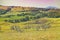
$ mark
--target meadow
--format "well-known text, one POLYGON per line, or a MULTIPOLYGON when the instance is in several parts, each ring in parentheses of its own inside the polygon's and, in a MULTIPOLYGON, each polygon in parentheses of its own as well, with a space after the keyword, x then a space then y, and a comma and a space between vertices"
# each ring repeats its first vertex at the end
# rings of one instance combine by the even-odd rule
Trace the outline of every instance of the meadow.
MULTIPOLYGON (((30 26, 32 26, 31 28, 24 28, 26 24, 27 25, 26 23, 22 23, 20 24, 20 23, 16 23, 16 24, 9 24, 8 22, 7 24, 2 24, 2 25, 0 24, 2 26, 2 29, 0 29, 0 40, 60 40, 60 21, 59 20, 60 20, 60 18, 47 18, 49 21, 52 21, 52 23, 50 24, 51 26, 50 28, 48 28, 45 30, 45 29, 41 29, 41 28, 35 28, 36 25, 38 27, 38 25, 40 25, 40 24, 30 24, 30 26), (16 26, 20 26, 20 28, 17 28, 21 30, 16 30, 16 29, 14 29, 12 30, 10 29, 11 27, 9 25, 14 25, 15 26, 16 25, 16 26), (8 26, 7 24, 9 24, 8 26), (39 29, 38 31, 37 29, 39 29), (34 30, 33 27, 34 27, 34 30), (21 29, 20 28, 21 28, 21 29)), ((29 26, 29 25, 28 26, 29 26)))

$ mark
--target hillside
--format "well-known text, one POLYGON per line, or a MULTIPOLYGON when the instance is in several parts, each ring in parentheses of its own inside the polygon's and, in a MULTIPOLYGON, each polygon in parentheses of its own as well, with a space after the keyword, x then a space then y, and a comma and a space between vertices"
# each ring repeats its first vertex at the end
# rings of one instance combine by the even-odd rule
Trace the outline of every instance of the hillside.
POLYGON ((58 9, 54 9, 52 8, 53 9, 42 8, 28 7, 14 6, 0 6, 0 40, 60 40, 60 9, 56 8, 58 9))
MULTIPOLYGON (((60 9, 53 9, 41 8, 28 7, 15 6, 0 6, 0 18, 4 18, 3 20, 6 22, 16 23, 21 22, 30 21, 28 20, 33 20, 46 17, 49 18, 59 18, 60 16, 60 9)), ((2 20, 3 19, 1 19, 1 20, 2 20)))

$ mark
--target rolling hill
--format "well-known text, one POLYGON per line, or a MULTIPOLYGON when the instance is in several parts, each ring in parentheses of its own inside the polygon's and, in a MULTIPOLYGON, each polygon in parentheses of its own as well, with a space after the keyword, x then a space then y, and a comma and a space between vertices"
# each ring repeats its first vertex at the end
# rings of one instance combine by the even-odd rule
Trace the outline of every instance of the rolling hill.
POLYGON ((0 6, 0 40, 60 40, 60 9, 56 8, 58 9, 52 9, 48 8, 50 9, 46 8, 42 8, 28 7, 14 6, 0 6))

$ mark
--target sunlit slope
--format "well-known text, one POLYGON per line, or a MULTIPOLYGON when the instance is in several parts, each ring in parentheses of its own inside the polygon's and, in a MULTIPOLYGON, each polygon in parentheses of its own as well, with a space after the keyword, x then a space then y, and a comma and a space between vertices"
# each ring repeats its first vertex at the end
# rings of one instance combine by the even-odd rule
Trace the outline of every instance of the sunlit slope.
MULTIPOLYGON (((0 22, 0 28, 1 26, 2 30, 6 31, 5 30, 7 31, 12 29, 10 28, 13 26, 15 26, 23 28, 22 30, 24 30, 25 27, 30 27, 28 26, 32 27, 32 28, 36 26, 37 28, 39 24, 39 26, 43 24, 48 24, 49 23, 50 24, 50 28, 47 30, 53 29, 51 30, 55 30, 55 27, 57 31, 58 30, 59 30, 60 24, 60 18, 41 18, 38 20, 33 20, 25 22, 18 23, 14 23, 4 22, 5 21, 1 22, 3 21, 0 22), (39 20, 40 22, 41 23, 38 22, 39 20), (5 29, 5 28, 6 28, 7 29, 5 29), (57 29, 57 28, 58 28, 58 29, 57 29)), ((34 30, 35 29, 33 29, 33 30, 34 30)))
POLYGON ((36 26, 38 27, 38 25, 42 25, 39 23, 39 24, 35 23, 36 20, 28 21, 28 22, 23 22, 23 23, 13 23, 13 24, 12 23, 2 22, 0 23, 0 27, 3 29, 0 29, 0 37, 2 38, 0 40, 27 40, 28 39, 28 40, 60 40, 60 18, 44 18, 43 19, 41 18, 41 19, 38 19, 43 22, 42 20, 46 19, 45 20, 48 20, 48 22, 45 24, 50 23, 51 26, 50 26, 51 27, 45 30, 36 30, 36 29, 31 29, 31 28, 29 29, 29 28, 27 29, 24 28, 25 26, 27 26, 27 25, 32 26, 32 28, 36 26), (14 25, 14 26, 19 26, 21 28, 22 32, 21 31, 11 30, 11 26, 14 25), (50 22, 51 22, 51 23, 50 22), (27 23, 28 23, 28 24, 27 23))

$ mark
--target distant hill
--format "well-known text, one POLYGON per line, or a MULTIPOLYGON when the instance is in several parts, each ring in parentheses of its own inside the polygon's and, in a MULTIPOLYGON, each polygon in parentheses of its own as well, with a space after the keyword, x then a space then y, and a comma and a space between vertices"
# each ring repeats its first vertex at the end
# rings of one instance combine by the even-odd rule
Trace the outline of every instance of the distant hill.
POLYGON ((27 7, 15 6, 0 6, 0 11, 1 9, 6 10, 10 8, 11 8, 12 11, 16 11, 23 10, 32 10, 36 8, 32 7, 27 7))
POLYGON ((48 8, 41 8, 31 7, 27 7, 15 6, 2 6, 1 4, 0 9, 1 10, 6 10, 11 9, 11 11, 18 11, 29 10, 40 10, 45 11, 52 10, 55 9, 53 10, 58 10, 58 8, 51 6, 46 7, 48 8))
POLYGON ((57 7, 53 6, 49 6, 45 8, 49 9, 57 9, 57 7))

